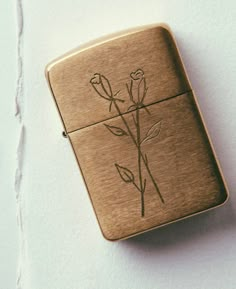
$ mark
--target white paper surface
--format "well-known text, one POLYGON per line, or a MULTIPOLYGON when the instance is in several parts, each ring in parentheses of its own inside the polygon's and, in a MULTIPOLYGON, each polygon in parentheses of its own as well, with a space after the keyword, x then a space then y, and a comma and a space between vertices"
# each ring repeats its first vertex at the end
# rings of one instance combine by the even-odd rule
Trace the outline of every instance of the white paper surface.
MULTIPOLYGON (((158 288, 173 289, 211 289, 236 289, 236 212, 236 176, 236 85, 236 38, 235 34, 236 20, 236 1, 195 1, 191 0, 169 1, 160 0, 152 1, 75 1, 71 0, 63 1, 34 1, 18 0, 11 5, 6 1, 2 6, 13 14, 10 8, 14 9, 22 3, 22 10, 11 17, 11 22, 5 24, 11 33, 15 26, 15 34, 18 40, 12 39, 10 51, 4 41, 5 62, 14 66, 15 75, 9 77, 1 71, 4 76, 4 93, 1 97, 1 108, 8 105, 13 116, 17 79, 22 81, 23 88, 18 95, 18 101, 21 118, 8 120, 8 116, 3 108, 5 122, 1 126, 8 139, 1 138, 1 145, 9 145, 9 157, 11 161, 5 160, 9 172, 1 168, 3 179, 9 174, 13 176, 19 168, 22 176, 18 190, 17 214, 21 213, 22 225, 20 229, 20 249, 18 283, 17 288, 26 289, 70 289, 75 288, 88 289, 92 288, 101 289, 111 288, 118 289, 154 289, 158 288), (44 75, 44 68, 49 61, 71 49, 95 38, 127 28, 158 22, 165 22, 169 24, 175 35, 191 82, 196 94, 231 193, 230 201, 221 208, 122 242, 111 243, 102 238, 101 234, 73 154, 68 141, 61 136, 62 126, 55 105, 48 89, 44 75), (24 125, 23 138, 17 160, 16 155, 19 140, 24 125), (22 75, 19 69, 19 57, 22 58, 22 75), (23 31, 19 33, 22 23, 23 31)), ((9 189, 5 184, 4 203, 15 188, 9 189)), ((0 231, 5 238, 11 234, 7 231, 0 231)), ((8 184, 13 188, 14 176, 8 184)), ((14 267, 14 261, 10 259, 6 261, 14 267)), ((9 210, 9 219, 14 211, 9 210)))
POLYGON ((0 288, 7 289, 15 288, 17 272, 18 244, 17 213, 15 185, 15 178, 17 159, 16 152, 20 130, 19 122, 15 117, 15 104, 16 82, 17 69, 16 66, 16 53, 17 47, 15 34, 16 24, 16 17, 15 4, 11 1, 0 1, 0 85, 1 89, 0 98, 0 288))

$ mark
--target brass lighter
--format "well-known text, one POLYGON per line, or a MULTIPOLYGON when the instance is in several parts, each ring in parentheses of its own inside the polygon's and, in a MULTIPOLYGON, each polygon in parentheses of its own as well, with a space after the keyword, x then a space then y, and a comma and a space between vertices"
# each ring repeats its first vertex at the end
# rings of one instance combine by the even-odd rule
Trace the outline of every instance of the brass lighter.
POLYGON ((196 100, 182 63, 173 35, 165 25, 154 25, 136 29, 71 52, 49 64, 46 70, 46 76, 62 120, 65 132, 70 141, 82 174, 103 235, 108 240, 124 239, 204 211, 222 204, 226 201, 228 195, 226 186, 196 100))

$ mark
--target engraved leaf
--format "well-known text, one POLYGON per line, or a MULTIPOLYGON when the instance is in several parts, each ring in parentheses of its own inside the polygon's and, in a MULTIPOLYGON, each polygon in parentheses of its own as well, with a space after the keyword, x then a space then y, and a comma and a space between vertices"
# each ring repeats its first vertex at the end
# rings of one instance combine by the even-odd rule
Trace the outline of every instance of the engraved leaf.
POLYGON ((132 172, 128 169, 124 167, 120 166, 117 164, 115 164, 117 170, 122 180, 127 183, 134 182, 134 176, 132 172))
POLYGON ((160 132, 161 128, 161 120, 159 121, 152 126, 148 131, 145 138, 143 139, 141 143, 147 142, 148 141, 158 136, 160 132))
POLYGON ((128 135, 127 132, 120 128, 115 126, 110 126, 106 124, 104 124, 107 129, 113 134, 117 136, 121 136, 128 135))

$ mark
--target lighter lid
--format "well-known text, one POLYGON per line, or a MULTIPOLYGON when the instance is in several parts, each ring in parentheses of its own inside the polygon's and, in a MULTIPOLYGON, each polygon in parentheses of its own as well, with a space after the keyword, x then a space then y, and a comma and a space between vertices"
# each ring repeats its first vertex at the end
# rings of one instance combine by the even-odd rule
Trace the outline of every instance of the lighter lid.
POLYGON ((182 62, 175 42, 172 35, 165 26, 158 25, 135 30, 131 33, 118 36, 88 47, 74 51, 48 65, 46 72, 48 80, 65 128, 67 133, 92 125, 119 115, 116 109, 108 111, 107 106, 112 106, 111 100, 110 103, 104 102, 104 98, 112 94, 119 103, 120 113, 126 113, 129 106, 132 111, 132 105, 127 88, 124 84, 129 82, 131 76, 134 85, 142 85, 144 90, 148 93, 148 97, 145 101, 145 105, 151 104, 188 92, 191 88, 184 70, 182 62), (145 72, 145 77, 148 78, 148 86, 143 83, 140 84, 140 74, 145 72), (111 92, 107 78, 113 86, 111 92), (94 89, 98 90, 101 94, 94 93, 94 89))

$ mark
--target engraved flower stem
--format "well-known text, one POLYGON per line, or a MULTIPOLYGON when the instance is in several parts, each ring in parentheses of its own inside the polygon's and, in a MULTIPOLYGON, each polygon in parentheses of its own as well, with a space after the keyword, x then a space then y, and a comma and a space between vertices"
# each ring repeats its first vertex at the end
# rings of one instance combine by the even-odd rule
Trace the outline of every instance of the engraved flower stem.
POLYGON ((136 111, 136 122, 137 136, 138 154, 138 161, 139 179, 140 184, 141 202, 141 213, 142 217, 143 217, 145 213, 144 196, 145 188, 145 184, 143 184, 142 175, 141 158, 141 145, 140 128, 139 110, 138 108, 136 111))
POLYGON ((128 124, 127 124, 126 120, 121 112, 119 107, 116 102, 117 101, 114 101, 114 105, 125 126, 126 127, 129 134, 133 142, 137 148, 140 152, 140 156, 146 168, 152 182, 155 188, 162 203, 164 203, 164 200, 161 194, 157 184, 152 174, 148 165, 148 162, 146 156, 145 158, 142 152, 141 152, 137 143, 134 136, 131 131, 128 124))

